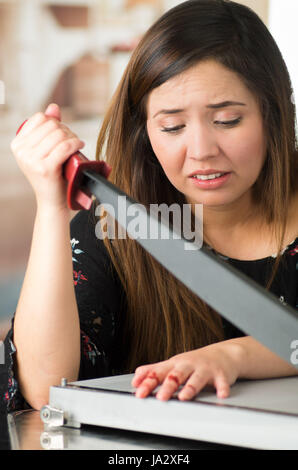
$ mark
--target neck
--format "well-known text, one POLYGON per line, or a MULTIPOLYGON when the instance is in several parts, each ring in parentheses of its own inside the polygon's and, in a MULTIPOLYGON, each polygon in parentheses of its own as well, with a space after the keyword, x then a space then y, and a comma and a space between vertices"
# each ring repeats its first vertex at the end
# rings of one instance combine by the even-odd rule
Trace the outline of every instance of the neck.
POLYGON ((253 223, 256 224, 256 210, 251 199, 251 195, 246 193, 245 195, 229 204, 217 206, 211 206, 203 205, 203 224, 204 238, 206 241, 218 238, 224 235, 230 236, 235 235, 241 230, 251 227, 253 223))

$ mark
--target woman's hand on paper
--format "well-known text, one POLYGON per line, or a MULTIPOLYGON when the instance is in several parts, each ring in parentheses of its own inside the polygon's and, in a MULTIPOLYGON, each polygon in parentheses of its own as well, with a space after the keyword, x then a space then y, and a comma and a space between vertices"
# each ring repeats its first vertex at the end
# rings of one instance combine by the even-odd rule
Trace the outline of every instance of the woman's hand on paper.
POLYGON ((160 385, 156 398, 164 401, 170 399, 178 389, 178 400, 190 400, 196 396, 206 385, 212 385, 216 390, 218 398, 225 398, 229 396, 230 390, 230 386, 235 382, 239 375, 239 362, 241 351, 238 345, 227 341, 213 344, 199 349, 179 354, 167 360, 158 363, 142 366, 137 368, 132 382, 132 386, 137 388, 135 397, 144 398, 151 394, 156 387, 160 385))

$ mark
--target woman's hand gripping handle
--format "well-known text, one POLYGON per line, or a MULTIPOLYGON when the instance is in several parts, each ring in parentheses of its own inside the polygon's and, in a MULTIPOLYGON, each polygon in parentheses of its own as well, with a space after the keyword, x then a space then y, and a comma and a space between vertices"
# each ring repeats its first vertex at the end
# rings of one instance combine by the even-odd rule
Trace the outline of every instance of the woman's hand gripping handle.
POLYGON ((74 210, 89 209, 92 202, 91 194, 81 188, 84 170, 92 170, 107 178, 112 168, 103 161, 90 161, 79 151, 85 144, 61 122, 61 114, 60 109, 56 104, 51 104, 44 113, 37 113, 19 127, 16 137, 12 143, 11 147, 21 169, 31 184, 35 193, 39 205, 48 204, 63 207, 67 204, 68 208, 74 210))

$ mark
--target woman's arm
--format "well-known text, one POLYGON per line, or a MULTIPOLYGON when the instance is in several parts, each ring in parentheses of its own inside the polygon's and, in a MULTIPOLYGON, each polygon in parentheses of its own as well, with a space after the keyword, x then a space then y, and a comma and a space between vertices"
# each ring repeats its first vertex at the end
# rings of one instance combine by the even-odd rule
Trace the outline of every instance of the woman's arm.
POLYGON ((62 376, 72 381, 77 378, 80 359, 80 334, 78 314, 73 283, 72 260, 69 229, 70 213, 66 203, 66 184, 62 176, 62 166, 69 156, 83 146, 82 142, 64 126, 60 122, 60 109, 56 106, 50 106, 46 113, 38 113, 29 119, 13 142, 11 147, 21 169, 31 184, 36 197, 37 209, 30 255, 25 277, 16 311, 14 325, 14 342, 17 352, 16 374, 20 385, 21 392, 28 403, 34 408, 40 409, 48 400, 49 386, 60 382, 62 376))
POLYGON ((255 379, 279 377, 297 375, 298 370, 277 356, 268 349, 252 338, 248 336, 212 344, 202 348, 177 355, 163 362, 137 368, 132 383, 133 387, 137 387, 136 396, 140 398, 146 397, 154 390, 157 385, 162 384, 156 396, 160 400, 168 400, 176 392, 180 385, 184 385, 178 395, 179 400, 190 400, 208 384, 215 386, 218 398, 226 398, 230 392, 230 387, 238 378, 255 379))
POLYGON ((30 256, 16 312, 14 324, 14 342, 17 352, 17 376, 22 394, 26 400, 33 408, 40 409, 48 400, 48 393, 50 385, 59 384, 62 377, 76 381, 78 373, 80 360, 80 335, 79 320, 74 290, 69 227, 69 213, 38 209, 35 222, 30 256))
MULTIPOLYGON (((298 375, 298 369, 297 369, 284 360, 250 336, 237 338, 226 341, 227 345, 232 344, 238 345, 242 350, 242 356, 239 373, 239 378, 254 379, 261 379, 279 377, 298 375)), ((289 357, 290 359, 291 351, 289 347, 289 357)))

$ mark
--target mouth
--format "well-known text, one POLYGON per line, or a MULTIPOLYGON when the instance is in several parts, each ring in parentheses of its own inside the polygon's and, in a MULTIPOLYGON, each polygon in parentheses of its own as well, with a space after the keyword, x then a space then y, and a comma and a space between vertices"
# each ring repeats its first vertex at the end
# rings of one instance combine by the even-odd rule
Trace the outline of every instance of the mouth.
POLYGON ((193 178, 201 181, 205 181, 217 179, 222 177, 227 174, 229 173, 227 172, 214 171, 210 172, 208 170, 208 173, 196 173, 190 176, 193 178))
POLYGON ((219 188, 227 183, 230 179, 232 173, 230 172, 219 172, 217 173, 212 173, 207 175, 197 174, 194 175, 190 178, 196 186, 197 187, 203 189, 215 189, 219 188))

